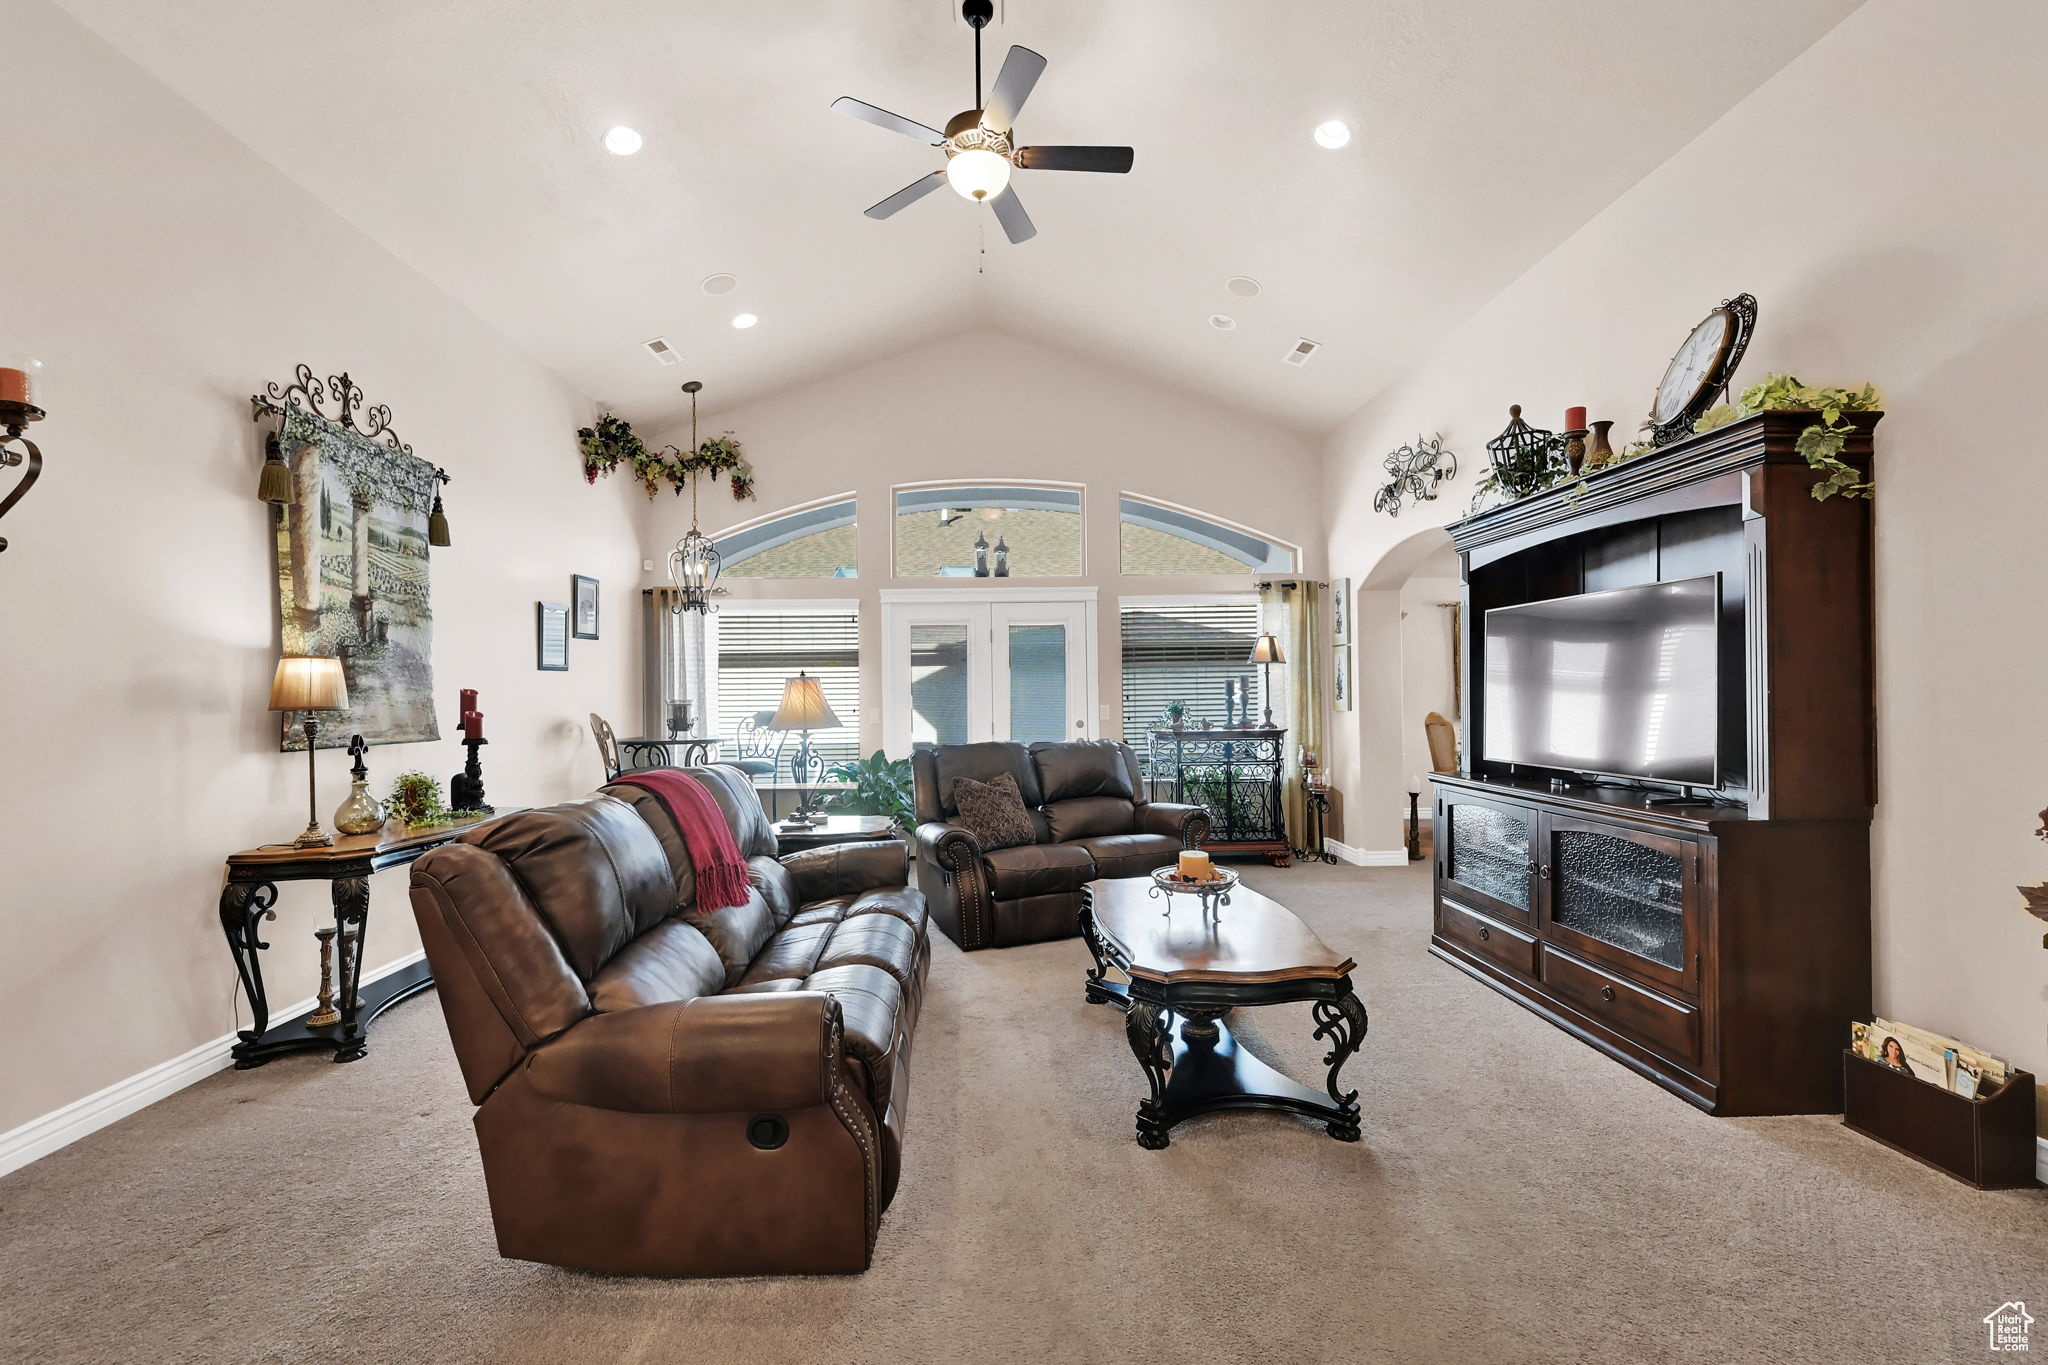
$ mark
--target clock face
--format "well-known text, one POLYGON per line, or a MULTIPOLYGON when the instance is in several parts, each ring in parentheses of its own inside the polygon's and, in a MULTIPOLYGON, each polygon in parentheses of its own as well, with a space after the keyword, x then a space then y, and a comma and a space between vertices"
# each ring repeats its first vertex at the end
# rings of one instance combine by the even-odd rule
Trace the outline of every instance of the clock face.
POLYGON ((1714 378, 1733 335, 1733 319, 1726 309, 1716 309, 1694 329, 1672 360, 1657 393, 1651 420, 1660 424, 1675 420, 1714 378))

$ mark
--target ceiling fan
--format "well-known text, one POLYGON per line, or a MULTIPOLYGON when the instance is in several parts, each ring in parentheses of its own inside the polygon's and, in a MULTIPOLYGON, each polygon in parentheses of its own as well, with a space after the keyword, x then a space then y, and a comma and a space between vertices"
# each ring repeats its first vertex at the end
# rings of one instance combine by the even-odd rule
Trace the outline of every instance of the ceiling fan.
POLYGON ((867 217, 884 220, 948 182, 963 197, 989 204, 1011 243, 1022 243, 1037 234, 1010 181, 1011 169, 1128 173, 1134 161, 1130 147, 1082 146, 1017 146, 1013 122, 1041 76, 1047 59, 1023 46, 1012 46, 985 103, 982 99, 981 31, 993 18, 993 0, 964 0, 961 13, 975 33, 976 107, 962 112, 950 121, 943 132, 848 96, 835 100, 832 109, 945 151, 947 166, 914 182, 864 211, 867 217))

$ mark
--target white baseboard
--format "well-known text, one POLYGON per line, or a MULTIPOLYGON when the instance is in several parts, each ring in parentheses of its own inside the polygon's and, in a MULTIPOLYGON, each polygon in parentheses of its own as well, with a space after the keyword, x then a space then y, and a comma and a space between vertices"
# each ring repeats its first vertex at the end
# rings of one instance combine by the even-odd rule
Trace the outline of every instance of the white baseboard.
POLYGON ((1373 867, 1389 867, 1406 866, 1410 860, 1405 849, 1385 850, 1360 850, 1335 839, 1326 839, 1325 844, 1328 849, 1342 860, 1353 865, 1373 867))
MULTIPOLYGON (((0 1177, 5 1175, 144 1108, 233 1064, 230 1051, 238 1036, 231 1032, 0 1135, 0 1177)), ((423 960, 425 953, 416 951, 364 975, 364 985, 423 960)), ((273 1011, 272 1018, 286 1021, 311 1008, 315 999, 311 998, 273 1011)))
POLYGON ((2048 1137, 2037 1137, 2035 1176, 2038 1181, 2048 1186, 2048 1137))

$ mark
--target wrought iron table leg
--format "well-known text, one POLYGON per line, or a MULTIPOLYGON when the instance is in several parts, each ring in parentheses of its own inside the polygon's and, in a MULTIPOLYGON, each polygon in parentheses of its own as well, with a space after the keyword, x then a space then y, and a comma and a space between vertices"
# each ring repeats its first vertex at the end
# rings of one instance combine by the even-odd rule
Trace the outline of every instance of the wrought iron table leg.
POLYGON ((1091 910, 1085 904, 1080 912, 1079 921, 1081 934, 1094 960, 1094 965, 1086 973, 1084 996, 1087 1003, 1103 1003, 1122 1009, 1127 1005, 1126 995, 1118 984, 1108 979, 1110 964, 1100 944, 1091 910))
POLYGON ((352 946, 343 948, 340 977, 340 1043, 332 1059, 337 1063, 351 1062, 366 1055, 366 1030, 357 1023, 362 1003, 359 990, 364 956, 370 885, 368 878, 339 878, 332 882, 331 890, 338 941, 352 946))
POLYGON ((1172 1034, 1166 1022, 1167 1012, 1160 1006, 1147 1001, 1132 999, 1126 1014, 1127 1039, 1148 1080, 1151 1095, 1139 1105, 1136 1118, 1137 1140, 1140 1146, 1152 1150, 1165 1149, 1170 1141, 1163 1100, 1167 1076, 1172 1060, 1172 1034))
POLYGON ((238 1031, 241 1042, 232 1050, 240 1070, 255 1065, 244 1056, 244 1049, 262 1036, 269 1026, 268 1007, 261 962, 261 952, 270 946, 259 937, 260 921, 275 918, 276 887, 270 883, 229 883, 222 892, 219 908, 220 919, 241 984, 252 1011, 252 1028, 238 1031))
POLYGON ((1318 1040, 1328 1035, 1332 1045, 1323 1062, 1329 1067, 1326 1089, 1339 1112, 1326 1125, 1326 1131, 1337 1140, 1351 1142, 1360 1141, 1358 1094, 1357 1090, 1339 1091, 1339 1074, 1344 1064, 1361 1046, 1368 1027, 1367 1011, 1355 994, 1348 991, 1333 1000, 1315 1002, 1312 1012, 1318 1026, 1312 1036, 1318 1040))

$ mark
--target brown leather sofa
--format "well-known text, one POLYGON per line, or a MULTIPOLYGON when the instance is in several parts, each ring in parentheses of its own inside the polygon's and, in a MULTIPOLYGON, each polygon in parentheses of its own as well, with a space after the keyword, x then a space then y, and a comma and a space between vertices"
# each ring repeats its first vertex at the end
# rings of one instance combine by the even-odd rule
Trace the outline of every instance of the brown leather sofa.
POLYGON ((692 770, 718 797, 749 864, 752 891, 746 905, 699 913, 692 869, 666 808, 626 777, 588 800, 503 817, 421 857, 412 870, 412 901, 474 1115, 499 1250, 508 1257, 601 1272, 691 1276, 863 1271, 897 1182, 907 1095, 907 1061, 930 958, 923 896, 904 885, 908 851, 902 841, 829 846, 777 859, 774 835, 744 774, 715 767, 692 770))
POLYGON ((912 754, 919 884, 928 898, 934 922, 964 950, 1015 945, 1077 935, 1081 886, 1091 879, 1139 876, 1173 862, 1182 849, 1197 847, 1209 832, 1209 814, 1202 806, 1149 802, 1136 756, 1128 746, 1113 740, 1033 744, 995 742, 921 749, 912 754), (961 777, 988 782, 1004 772, 1014 777, 1038 837, 1033 844, 985 852, 975 835, 957 822, 952 785, 961 777))

